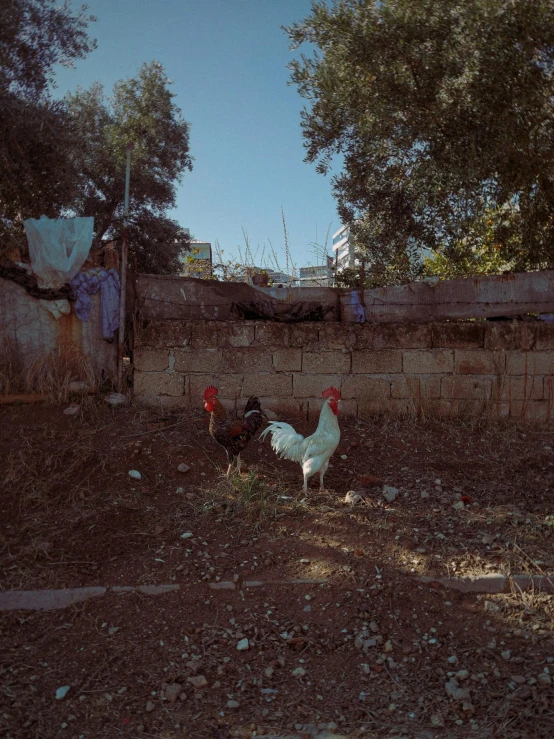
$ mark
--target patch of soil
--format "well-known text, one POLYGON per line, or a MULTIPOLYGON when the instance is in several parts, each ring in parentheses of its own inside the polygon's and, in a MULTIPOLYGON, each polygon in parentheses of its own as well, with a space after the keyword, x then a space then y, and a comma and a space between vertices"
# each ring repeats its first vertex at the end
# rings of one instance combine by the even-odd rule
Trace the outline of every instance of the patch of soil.
MULTIPOLYGON (((1 573, 3 589, 179 583, 181 591, 157 596, 114 593, 53 613, 3 613, 1 619, 0 729, 9 737, 217 737, 307 731, 304 725, 319 724, 351 736, 464 737, 543 737, 552 736, 553 596, 532 593, 489 596, 463 595, 418 581, 419 575, 458 576, 492 571, 554 573, 552 498, 554 459, 550 431, 515 426, 375 420, 359 422, 341 420, 342 440, 324 481, 331 492, 313 495, 302 498, 300 466, 277 459, 267 443, 253 442, 244 455, 251 470, 229 482, 222 478, 226 456, 207 434, 207 416, 175 415, 169 425, 157 428, 155 413, 130 409, 113 412, 90 401, 79 418, 69 419, 56 407, 5 408, 0 412, 1 482, 1 573), (383 483, 399 488, 398 497, 389 505, 380 494, 383 483), (234 579, 237 590, 211 590, 208 583, 234 579), (362 494, 358 505, 342 503, 348 489, 362 494), (290 578, 324 580, 324 584, 281 584, 290 578), (66 698, 56 701, 55 691, 63 685, 72 686, 66 698), (245 587, 248 580, 266 581, 264 587, 245 587), (176 470, 182 461, 191 467, 184 475, 176 470), (142 474, 138 482, 127 474, 134 468, 142 474), (236 650, 246 637, 248 649, 236 650)), ((311 433, 316 424, 299 424, 301 433, 311 433)))

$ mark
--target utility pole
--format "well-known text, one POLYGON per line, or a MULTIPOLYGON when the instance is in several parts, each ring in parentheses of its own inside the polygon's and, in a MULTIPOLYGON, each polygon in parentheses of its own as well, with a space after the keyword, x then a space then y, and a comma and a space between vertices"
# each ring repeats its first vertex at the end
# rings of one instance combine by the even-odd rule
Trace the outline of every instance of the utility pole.
POLYGON ((126 298, 127 267, 128 257, 128 222, 129 200, 130 174, 131 154, 132 144, 127 144, 126 161, 125 189, 124 196, 124 221, 122 237, 121 262, 120 271, 120 309, 118 339, 118 376, 117 391, 123 393, 123 363, 125 352, 126 298))

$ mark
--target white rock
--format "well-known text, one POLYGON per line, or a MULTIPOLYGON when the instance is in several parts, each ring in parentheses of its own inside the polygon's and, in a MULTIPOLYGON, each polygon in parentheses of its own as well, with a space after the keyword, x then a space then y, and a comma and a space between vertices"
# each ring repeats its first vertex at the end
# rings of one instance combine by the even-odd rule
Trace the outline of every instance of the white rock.
POLYGON ((348 491, 345 496, 344 500, 345 504, 354 505, 358 503, 362 500, 362 496, 354 491, 348 491))
POLYGON ((457 656, 454 655, 449 657, 448 656, 447 661, 451 664, 455 665, 458 663, 458 659, 457 656))
POLYGON ((242 639, 237 643, 236 648, 239 651, 244 651, 248 649, 249 647, 249 641, 246 637, 242 639))
POLYGON ((460 500, 458 501, 452 505, 452 508, 456 510, 460 510, 464 509, 465 505, 463 501, 460 500))
POLYGON ((425 491, 421 491, 420 496, 423 499, 429 498, 429 492, 425 491))
POLYGON ((188 683, 192 684, 196 688, 201 688, 207 686, 207 678, 203 675, 197 675, 186 678, 188 683))
POLYGON ((66 685, 61 687, 56 690, 56 700, 62 700, 66 696, 70 689, 70 686, 66 685))
POLYGON ((142 474, 137 470, 132 469, 128 471, 128 476, 135 480, 141 480, 142 478, 142 474))
POLYGON ((120 407, 125 406, 129 404, 129 398, 127 395, 120 393, 112 393, 104 397, 104 402, 113 407, 120 407))
POLYGON ((340 457, 342 460, 346 460, 348 458, 346 454, 342 454, 341 456, 340 454, 340 457))
POLYGON ((72 404, 66 408, 63 412, 64 414, 69 416, 73 416, 77 415, 80 411, 80 406, 77 404, 72 404))
POLYGON ((177 683, 172 683, 166 687, 164 694, 166 699, 170 703, 175 703, 181 693, 182 689, 181 685, 177 683))
POLYGON ((146 705, 146 710, 147 712, 151 712, 155 710, 155 705, 153 702, 149 701, 146 705))
POLYGON ((511 656, 511 652, 510 650, 506 650, 502 652, 501 653, 500 657, 501 656, 503 660, 507 661, 510 660, 511 656))
POLYGON ((382 494, 387 502, 392 503, 396 499, 399 494, 399 490, 395 487, 384 485, 383 487, 382 494))
POLYGON ((187 472, 191 469, 190 466, 189 466, 184 463, 182 463, 178 465, 177 470, 182 473, 186 473, 187 472))
POLYGON ((227 703, 227 707, 230 708, 237 708, 241 705, 240 704, 238 701, 234 700, 228 700, 227 703))
POLYGON ((184 539, 188 539, 193 537, 193 533, 191 532, 184 532, 181 536, 180 538, 184 539))
POLYGON ((298 667, 293 670, 292 671, 292 675, 297 677, 301 677, 305 675, 306 674, 306 670, 302 667, 298 667))

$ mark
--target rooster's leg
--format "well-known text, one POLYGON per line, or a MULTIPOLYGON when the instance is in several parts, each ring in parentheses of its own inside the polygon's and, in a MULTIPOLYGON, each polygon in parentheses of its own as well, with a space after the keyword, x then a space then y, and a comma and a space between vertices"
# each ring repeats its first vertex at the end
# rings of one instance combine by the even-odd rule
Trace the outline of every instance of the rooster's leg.
POLYGON ((322 466, 320 469, 320 492, 322 493, 327 492, 324 486, 323 479, 329 463, 328 459, 322 466))
POLYGON ((236 457, 237 471, 240 476, 241 468, 241 460, 240 455, 239 453, 236 457))

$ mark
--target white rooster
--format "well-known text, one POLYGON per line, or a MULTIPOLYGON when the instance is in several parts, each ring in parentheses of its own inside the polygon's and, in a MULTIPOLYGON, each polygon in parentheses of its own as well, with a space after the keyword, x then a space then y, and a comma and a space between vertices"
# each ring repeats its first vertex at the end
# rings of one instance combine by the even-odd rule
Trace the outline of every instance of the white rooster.
POLYGON ((332 386, 322 392, 322 397, 326 399, 321 410, 317 429, 312 435, 305 438, 300 434, 288 423, 276 421, 270 422, 267 428, 259 435, 262 440, 269 432, 271 436, 271 446, 280 457, 301 464, 304 478, 303 491, 306 495, 308 488, 308 479, 319 471, 320 475, 320 491, 325 492, 323 480, 330 458, 335 451, 340 441, 340 429, 338 423, 338 416, 340 397, 340 392, 332 386))

